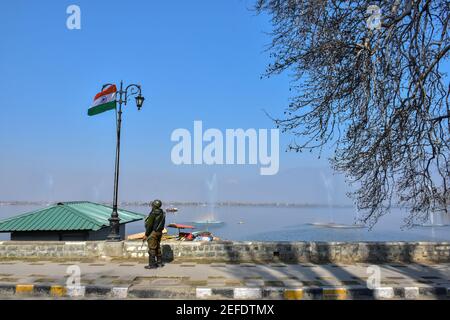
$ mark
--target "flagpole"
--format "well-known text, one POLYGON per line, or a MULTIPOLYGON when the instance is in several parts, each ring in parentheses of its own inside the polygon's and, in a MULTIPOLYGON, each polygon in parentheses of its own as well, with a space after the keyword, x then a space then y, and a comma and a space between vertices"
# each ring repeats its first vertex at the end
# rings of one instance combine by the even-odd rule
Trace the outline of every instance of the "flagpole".
MULTIPOLYGON (((116 95, 119 106, 116 110, 116 147, 115 164, 114 183, 113 204, 113 208, 110 219, 108 219, 110 223, 110 232, 106 239, 110 241, 121 241, 120 228, 120 218, 118 212, 118 187, 119 183, 120 161, 120 142, 121 134, 122 112, 122 103, 126 106, 129 96, 138 95, 135 97, 138 110, 140 110, 145 99, 141 94, 141 89, 140 85, 132 84, 128 85, 124 91, 123 86, 123 80, 120 83, 120 88, 116 95)), ((110 84, 107 84, 102 87, 108 86, 110 84)))

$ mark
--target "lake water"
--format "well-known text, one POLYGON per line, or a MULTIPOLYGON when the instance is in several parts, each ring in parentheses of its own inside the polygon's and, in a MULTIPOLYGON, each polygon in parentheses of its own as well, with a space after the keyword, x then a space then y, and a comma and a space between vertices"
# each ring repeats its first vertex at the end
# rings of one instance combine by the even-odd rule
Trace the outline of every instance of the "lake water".
MULTIPOLYGON (((395 209, 389 214, 383 217, 371 230, 365 229, 341 229, 316 226, 310 223, 324 223, 332 222, 340 224, 351 224, 355 221, 356 213, 353 208, 332 208, 320 207, 308 208, 302 207, 298 208, 253 206, 219 206, 212 210, 207 206, 179 206, 179 213, 167 213, 167 223, 178 223, 191 224, 195 221, 204 220, 219 220, 225 222, 221 227, 208 228, 214 235, 226 240, 295 241, 450 241, 450 227, 416 227, 409 229, 402 229, 403 221, 405 214, 402 210, 395 209)), ((2 205, 0 209, 0 219, 2 219, 44 207, 40 205, 2 205)), ((144 231, 143 221, 138 221, 127 225, 127 235, 144 231)), ((124 206, 123 208, 132 211, 143 213, 148 213, 148 208, 143 206, 124 206)), ((442 215, 434 217, 433 223, 450 224, 450 217, 442 215)), ((9 239, 9 234, 0 233, 0 240, 9 239)), ((168 230, 173 234, 177 230, 168 230)))

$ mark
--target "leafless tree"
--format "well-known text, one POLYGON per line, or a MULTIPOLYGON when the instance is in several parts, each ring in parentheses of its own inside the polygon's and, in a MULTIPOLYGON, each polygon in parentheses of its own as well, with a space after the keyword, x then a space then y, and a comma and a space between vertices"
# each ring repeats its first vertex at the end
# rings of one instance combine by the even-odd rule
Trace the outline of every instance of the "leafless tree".
POLYGON ((290 150, 300 152, 329 146, 335 151, 330 160, 336 170, 345 174, 349 182, 356 187, 352 195, 364 221, 371 226, 394 205, 401 205, 410 211, 405 226, 425 221, 432 212, 444 211, 448 213, 450 201, 449 178, 450 109, 449 105, 450 85, 444 69, 449 69, 448 59, 450 54, 449 21, 450 2, 443 0, 385 0, 377 1, 355 0, 259 0, 256 5, 257 13, 269 13, 273 25, 272 42, 269 49, 273 62, 268 66, 266 75, 271 76, 287 70, 293 75, 292 89, 295 94, 283 117, 274 119, 281 129, 296 136, 296 141, 289 146, 290 150))

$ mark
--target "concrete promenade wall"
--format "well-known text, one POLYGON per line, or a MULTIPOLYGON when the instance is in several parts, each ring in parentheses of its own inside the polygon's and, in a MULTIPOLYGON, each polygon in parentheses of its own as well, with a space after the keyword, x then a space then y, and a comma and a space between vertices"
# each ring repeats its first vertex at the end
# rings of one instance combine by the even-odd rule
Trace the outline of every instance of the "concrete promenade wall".
MULTIPOLYGON (((258 262, 315 263, 347 263, 368 262, 373 263, 396 262, 439 263, 450 262, 450 242, 203 242, 163 242, 162 245, 165 261, 229 262, 258 262)), ((147 253, 147 246, 140 241, 130 241, 112 242, 100 241, 70 242, 56 242, 48 241, 44 242, 26 241, 0 241, 0 259, 93 259, 144 259, 147 253)))

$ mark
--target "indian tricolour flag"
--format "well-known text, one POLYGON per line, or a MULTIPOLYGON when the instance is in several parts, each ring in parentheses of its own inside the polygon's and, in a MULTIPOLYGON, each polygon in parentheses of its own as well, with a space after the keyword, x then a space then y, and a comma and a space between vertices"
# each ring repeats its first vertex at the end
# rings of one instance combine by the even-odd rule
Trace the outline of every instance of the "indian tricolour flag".
POLYGON ((115 85, 110 85, 100 92, 95 95, 93 104, 88 110, 88 115, 91 116, 116 108, 116 92, 117 90, 115 85))

